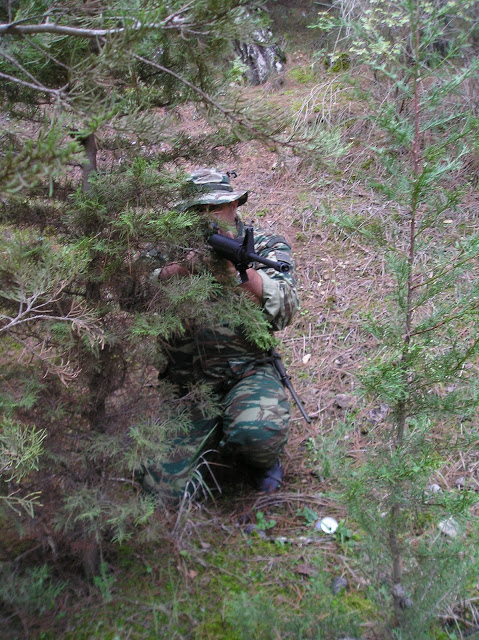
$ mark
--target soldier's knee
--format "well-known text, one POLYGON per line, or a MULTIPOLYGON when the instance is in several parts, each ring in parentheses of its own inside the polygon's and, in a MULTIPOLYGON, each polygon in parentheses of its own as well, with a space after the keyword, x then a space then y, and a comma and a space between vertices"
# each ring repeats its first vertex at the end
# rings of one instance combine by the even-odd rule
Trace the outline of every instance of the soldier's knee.
POLYGON ((256 467, 267 468, 272 465, 283 449, 287 441, 289 430, 289 424, 288 419, 271 421, 257 420, 251 422, 241 423, 236 422, 224 435, 220 447, 222 453, 240 458, 246 463, 256 467))

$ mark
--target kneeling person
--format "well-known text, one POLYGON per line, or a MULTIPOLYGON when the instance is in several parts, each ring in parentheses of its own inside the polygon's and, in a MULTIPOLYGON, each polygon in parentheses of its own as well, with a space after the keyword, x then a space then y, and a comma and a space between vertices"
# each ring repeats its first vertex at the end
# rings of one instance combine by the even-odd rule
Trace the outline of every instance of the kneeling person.
MULTIPOLYGON (((205 418, 198 408, 192 407, 193 424, 187 435, 174 442, 177 451, 159 467, 146 466, 142 481, 147 490, 164 496, 180 497, 187 494, 193 495, 201 477, 204 452, 214 448, 220 452, 222 458, 245 465, 254 471, 258 490, 275 492, 282 484, 283 472, 279 457, 287 441, 289 425, 289 403, 282 383, 269 354, 248 341, 241 330, 230 328, 225 321, 219 326, 194 328, 187 335, 162 344, 168 362, 167 377, 185 394, 192 383, 206 383, 212 390, 222 412, 214 418, 205 418)), ((289 263, 289 272, 281 273, 258 262, 246 270, 248 281, 242 282, 233 263, 224 260, 226 270, 238 277, 238 291, 245 290, 264 313, 272 331, 281 330, 290 323, 299 306, 291 248, 285 239, 269 231, 257 229, 255 233, 254 252, 264 258, 289 263)), ((206 213, 215 220, 219 234, 231 237, 244 238, 244 225, 236 209, 247 201, 248 191, 234 191, 228 175, 211 168, 195 171, 189 178, 190 199, 182 203, 182 210, 194 209, 206 213)), ((189 275, 188 269, 177 263, 169 263, 159 273, 160 280, 189 275)))

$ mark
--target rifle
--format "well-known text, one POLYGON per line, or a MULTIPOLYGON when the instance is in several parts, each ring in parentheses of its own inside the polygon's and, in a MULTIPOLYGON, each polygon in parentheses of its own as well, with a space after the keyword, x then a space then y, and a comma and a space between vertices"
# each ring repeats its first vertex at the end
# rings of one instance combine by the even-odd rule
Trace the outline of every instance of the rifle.
POLYGON ((289 377, 282 363, 281 359, 281 355, 277 353, 273 347, 269 350, 269 354, 272 359, 273 364, 280 377, 281 381, 285 387, 289 390, 295 402, 307 423, 310 424, 311 420, 305 410, 303 405, 301 401, 294 390, 289 377))
MULTIPOLYGON (((222 257, 227 259, 233 263, 240 274, 242 283, 247 282, 248 278, 246 271, 253 262, 258 262, 274 269, 282 273, 286 273, 290 271, 290 266, 287 262, 281 261, 273 261, 262 257, 254 252, 254 232, 252 226, 245 226, 245 236, 243 241, 238 240, 227 237, 216 232, 212 234, 208 240, 208 244, 222 257)), ((295 402, 306 421, 311 424, 311 420, 307 414, 301 401, 294 390, 289 377, 282 363, 280 354, 277 353, 273 347, 269 352, 270 358, 280 377, 282 383, 290 392, 295 402)))
POLYGON ((222 257, 230 261, 234 264, 240 275, 242 283, 248 282, 248 277, 246 271, 254 262, 258 262, 264 265, 272 268, 281 273, 286 273, 290 271, 290 266, 287 262, 270 260, 259 255, 254 251, 254 234, 253 227, 247 226, 245 229, 245 235, 243 241, 227 237, 216 232, 211 235, 208 240, 208 244, 222 257))

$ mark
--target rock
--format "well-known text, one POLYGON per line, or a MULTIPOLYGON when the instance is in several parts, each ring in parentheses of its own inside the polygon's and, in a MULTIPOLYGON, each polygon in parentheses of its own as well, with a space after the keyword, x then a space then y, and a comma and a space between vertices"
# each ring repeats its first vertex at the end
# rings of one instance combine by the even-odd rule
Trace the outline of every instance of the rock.
POLYGON ((295 571, 301 575, 304 575, 310 577, 314 577, 318 575, 320 570, 316 567, 309 564, 302 564, 295 567, 295 571))
POLYGON ((406 593, 404 588, 402 584, 401 583, 397 583, 393 585, 392 593, 395 598, 404 598, 406 597, 406 593))
POLYGON ((346 409, 351 407, 355 404, 355 400, 353 396, 350 396, 346 394, 338 394, 334 399, 334 403, 336 407, 343 409, 346 409))
POLYGON ((399 605, 402 609, 405 609, 412 608, 413 604, 413 602, 411 598, 405 598, 400 600, 399 605))
POLYGON ((249 524, 245 527, 244 531, 247 535, 251 535, 255 534, 262 539, 267 539, 267 536, 265 532, 254 524, 249 524))
POLYGON ((235 49, 241 60, 247 68, 246 75, 249 82, 254 85, 258 85, 267 81, 269 77, 282 71, 286 58, 284 53, 279 46, 272 41, 272 32, 268 29, 261 29, 253 33, 255 42, 246 43, 242 43, 238 41, 234 42, 235 49))
POLYGON ((452 516, 438 523, 438 528, 443 535, 453 538, 456 538, 460 531, 460 525, 452 516))
POLYGON ((238 518, 237 523, 240 526, 245 525, 251 522, 251 515, 247 513, 242 515, 238 518))
POLYGON ((373 426, 381 422, 385 419, 389 412, 389 406, 386 404, 382 404, 378 407, 376 407, 371 410, 368 415, 368 420, 373 426))
POLYGON ((411 608, 413 606, 413 602, 411 598, 407 597, 406 591, 401 583, 397 583, 393 585, 392 593, 394 597, 399 600, 399 606, 403 609, 411 608))
POLYGON ((319 520, 315 525, 315 529, 324 533, 331 535, 335 533, 338 527, 338 522, 332 517, 327 516, 319 520))
POLYGON ((434 483, 433 483, 426 486, 425 493, 428 495, 434 495, 440 493, 442 493, 442 489, 438 484, 434 483))
POLYGON ((342 576, 337 576, 333 578, 331 585, 332 592, 335 596, 336 595, 342 591, 348 589, 348 583, 347 579, 342 576))

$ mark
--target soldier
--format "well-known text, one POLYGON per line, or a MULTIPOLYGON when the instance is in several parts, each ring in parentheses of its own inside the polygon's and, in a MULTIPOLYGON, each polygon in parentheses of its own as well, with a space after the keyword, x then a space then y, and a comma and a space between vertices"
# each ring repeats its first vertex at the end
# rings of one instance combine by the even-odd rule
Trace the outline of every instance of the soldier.
MULTIPOLYGON (((173 455, 159 467, 148 466, 143 469, 142 484, 148 491, 165 496, 193 495, 204 478, 206 467, 204 452, 213 448, 220 453, 221 459, 246 466, 251 470, 259 491, 271 492, 280 488, 284 474, 279 455, 287 442, 289 419, 289 404, 283 386, 268 354, 247 341, 241 330, 230 328, 225 321, 221 326, 195 328, 188 334, 162 345, 168 362, 167 377, 185 395, 190 384, 200 382, 209 384, 222 410, 216 418, 206 418, 198 408, 192 407, 193 424, 187 435, 176 440, 173 455)), ((265 258, 287 262, 290 266, 289 273, 280 273, 259 263, 247 270, 248 281, 242 283, 233 264, 225 260, 225 269, 237 277, 237 289, 246 291, 267 317, 272 331, 281 330, 289 324, 299 305, 291 249, 285 238, 257 228, 255 232, 255 252, 265 258)), ((243 237, 244 225, 236 209, 247 201, 248 191, 234 191, 228 175, 214 169, 201 169, 193 173, 188 180, 189 197, 176 208, 183 210, 196 209, 216 221, 219 233, 231 237, 243 237)), ((156 271, 160 280, 190 275, 188 269, 180 263, 171 263, 156 271)))

